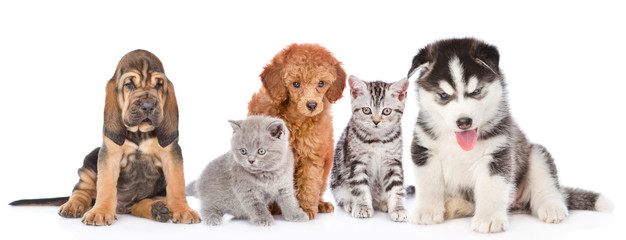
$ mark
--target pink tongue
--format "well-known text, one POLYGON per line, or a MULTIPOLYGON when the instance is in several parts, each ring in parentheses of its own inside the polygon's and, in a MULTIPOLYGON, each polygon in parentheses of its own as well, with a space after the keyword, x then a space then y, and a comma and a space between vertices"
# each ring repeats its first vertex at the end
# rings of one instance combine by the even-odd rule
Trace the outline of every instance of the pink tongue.
POLYGON ((477 141, 477 131, 475 128, 474 130, 470 130, 461 132, 455 132, 457 141, 461 148, 466 151, 469 151, 473 149, 477 141))

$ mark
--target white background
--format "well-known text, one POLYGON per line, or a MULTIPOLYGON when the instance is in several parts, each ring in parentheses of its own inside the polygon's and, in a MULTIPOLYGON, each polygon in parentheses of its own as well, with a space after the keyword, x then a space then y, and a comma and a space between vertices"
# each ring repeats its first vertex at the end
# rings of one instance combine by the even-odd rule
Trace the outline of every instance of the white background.
MULTIPOLYGON (((533 1, 454 2, 436 1, 309 1, 242 1, 206 2, 178 1, 174 4, 157 1, 73 1, 3 1, 0 5, 0 182, 0 227, 2 235, 29 239, 49 237, 112 239, 121 237, 234 239, 251 238, 257 239, 384 238, 438 239, 487 237, 471 231, 469 217, 434 226, 418 226, 407 223, 392 223, 384 213, 378 213, 370 220, 353 219, 340 208, 333 214, 320 214, 316 220, 306 223, 290 223, 279 219, 273 227, 265 229, 252 226, 245 221, 230 221, 219 227, 165 224, 123 215, 111 227, 87 227, 77 219, 64 219, 56 215, 57 207, 10 207, 6 205, 14 199, 68 196, 78 179, 76 172, 86 154, 101 143, 105 83, 113 75, 117 62, 125 53, 138 48, 149 50, 161 58, 167 75, 175 84, 180 112, 180 142, 184 152, 186 182, 196 178, 207 162, 227 151, 231 132, 227 119, 244 119, 250 96, 260 88, 259 75, 263 67, 277 52, 290 43, 320 43, 334 53, 348 73, 366 80, 394 81, 406 76, 414 54, 428 43, 442 38, 474 36, 497 46, 501 55, 500 67, 507 77, 510 102, 514 117, 530 139, 547 147, 555 158, 562 184, 595 190, 608 196, 617 206, 612 214, 581 211, 571 212, 569 218, 560 225, 545 224, 530 215, 512 215, 509 232, 487 236, 508 239, 560 238, 603 239, 624 237, 624 171, 625 120, 624 33, 624 7, 613 2, 596 1, 592 3, 533 1)), ((405 147, 404 160, 407 183, 413 183, 413 170, 408 150, 417 110, 414 81, 412 81, 403 120, 405 147)), ((343 98, 333 107, 335 139, 339 137, 350 116, 349 98, 343 98)), ((188 198, 192 207, 199 209, 199 200, 188 198)), ((407 200, 410 210, 414 205, 414 197, 407 200)), ((333 200, 328 191, 324 199, 333 200)))

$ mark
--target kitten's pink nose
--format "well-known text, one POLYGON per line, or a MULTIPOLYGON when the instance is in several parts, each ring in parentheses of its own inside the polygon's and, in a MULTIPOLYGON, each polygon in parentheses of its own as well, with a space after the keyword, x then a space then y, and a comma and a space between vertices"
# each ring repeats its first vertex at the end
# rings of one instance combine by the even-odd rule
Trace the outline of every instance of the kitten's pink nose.
POLYGON ((251 164, 254 164, 255 160, 249 160, 247 161, 251 164))

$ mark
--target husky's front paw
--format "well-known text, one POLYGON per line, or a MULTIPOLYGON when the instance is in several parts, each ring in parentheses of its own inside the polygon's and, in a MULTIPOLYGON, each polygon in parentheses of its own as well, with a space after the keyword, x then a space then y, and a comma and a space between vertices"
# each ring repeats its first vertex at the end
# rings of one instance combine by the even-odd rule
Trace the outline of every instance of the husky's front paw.
POLYGON ((395 222, 406 222, 407 220, 407 215, 406 210, 402 209, 398 210, 395 210, 389 211, 389 215, 391 220, 395 222))
POLYGON ((257 226, 270 226, 274 224, 274 220, 270 215, 269 217, 265 217, 253 219, 251 219, 252 224, 253 224, 257 226))
POLYGON ((442 223, 444 219, 444 210, 439 210, 439 211, 431 209, 415 209, 412 213, 410 221, 415 224, 423 225, 427 225, 438 224, 442 223))
POLYGON ((373 212, 374 212, 373 208, 371 206, 363 205, 358 205, 354 207, 352 212, 352 216, 358 218, 368 218, 373 216, 373 212))
POLYGON ((538 209, 536 215, 537 213, 538 218, 547 223, 561 223, 565 218, 568 214, 568 210, 566 206, 562 202, 558 201, 547 202, 542 204, 538 209))
POLYGON ((492 216, 482 217, 478 215, 472 218, 472 228, 475 232, 484 233, 492 233, 505 232, 508 227, 508 220, 505 213, 503 216, 492 216))

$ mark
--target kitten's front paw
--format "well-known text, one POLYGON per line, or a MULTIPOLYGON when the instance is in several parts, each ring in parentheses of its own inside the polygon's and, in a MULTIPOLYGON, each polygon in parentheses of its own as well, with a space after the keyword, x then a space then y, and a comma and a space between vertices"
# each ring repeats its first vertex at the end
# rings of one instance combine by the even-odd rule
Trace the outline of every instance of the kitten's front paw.
POLYGON ((407 215, 406 210, 402 209, 398 210, 389 211, 389 215, 392 221, 397 222, 406 222, 407 220, 407 215))
POLYGON ((547 223, 561 223, 565 218, 568 214, 568 210, 566 206, 562 202, 558 201, 553 201, 544 203, 538 208, 537 213, 538 218, 547 223))
POLYGON ((506 214, 501 215, 503 216, 489 216, 483 217, 478 215, 472 218, 472 229, 477 232, 482 233, 497 233, 506 231, 508 227, 508 220, 506 214))
POLYGON ((346 212, 351 213, 352 211, 352 203, 351 201, 347 201, 343 203, 342 206, 346 212))
POLYGON ((443 222, 444 218, 444 210, 422 209, 417 209, 417 208, 412 212, 411 217, 411 219, 410 219, 412 223, 422 225, 426 225, 439 224, 443 222))
POLYGON ((287 221, 296 222, 302 222, 310 220, 308 214, 303 211, 300 210, 295 213, 287 215, 284 216, 287 221))
POLYGON ((352 212, 352 216, 358 218, 368 218, 373 216, 373 213, 374 211, 372 207, 364 205, 358 205, 356 206, 355 206, 352 212))
POLYGON ((218 216, 207 216, 202 218, 206 219, 204 220, 205 224, 211 226, 216 226, 221 224, 222 222, 222 217, 218 216))
POLYGON ((256 225, 257 226, 272 226, 274 223, 274 219, 270 216, 268 217, 253 219, 251 219, 252 224, 256 225))

